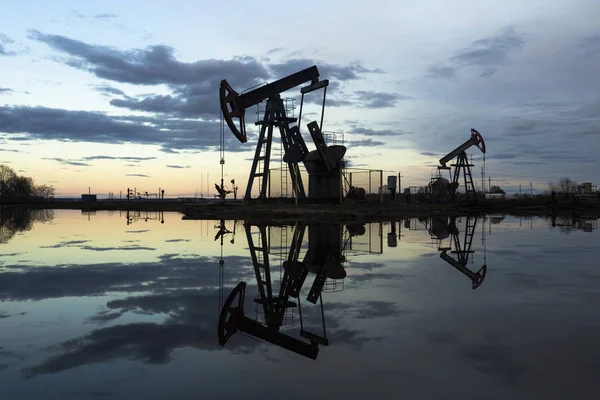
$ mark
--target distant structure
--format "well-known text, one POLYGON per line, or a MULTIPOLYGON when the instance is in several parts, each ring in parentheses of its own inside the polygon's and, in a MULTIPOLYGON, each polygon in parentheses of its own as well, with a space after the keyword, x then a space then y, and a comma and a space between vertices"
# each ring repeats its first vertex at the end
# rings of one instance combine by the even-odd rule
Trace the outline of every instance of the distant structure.
POLYGON ((82 194, 81 197, 81 201, 84 202, 97 202, 97 195, 95 194, 82 194))

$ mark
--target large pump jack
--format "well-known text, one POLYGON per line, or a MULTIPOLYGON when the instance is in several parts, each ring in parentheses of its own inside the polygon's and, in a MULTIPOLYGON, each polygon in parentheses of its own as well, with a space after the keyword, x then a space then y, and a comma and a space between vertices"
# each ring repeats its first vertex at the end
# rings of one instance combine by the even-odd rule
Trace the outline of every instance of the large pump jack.
POLYGON ((471 168, 474 164, 469 163, 466 151, 473 146, 479 148, 485 157, 486 149, 485 143, 480 133, 475 129, 471 129, 471 138, 439 160, 440 164, 437 170, 451 170, 446 164, 456 157, 456 163, 450 165, 455 168, 452 180, 448 188, 452 201, 455 201, 456 191, 459 185, 460 176, 462 171, 464 180, 465 190, 465 197, 466 201, 470 201, 477 202, 477 197, 472 175, 471 168))
MULTIPOLYGON (((317 359, 319 345, 327 346, 329 342, 326 335, 322 291, 326 279, 344 279, 346 272, 342 264, 344 260, 342 244, 342 226, 335 224, 310 226, 309 231, 309 247, 302 262, 298 260, 307 226, 303 224, 296 224, 287 260, 283 262, 284 273, 278 295, 274 295, 271 278, 271 268, 268 256, 268 237, 265 225, 256 225, 259 230, 259 246, 251 235, 252 224, 245 224, 247 237, 255 272, 259 295, 255 302, 262 306, 265 318, 265 325, 245 316, 244 305, 246 282, 240 282, 231 293, 225 302, 221 311, 218 332, 219 342, 223 347, 236 332, 241 331, 312 359, 317 359), (307 298, 308 303, 316 304, 319 300, 323 330, 322 335, 304 330, 301 302, 298 297, 310 271, 316 274, 307 298), (287 309, 298 307, 300 319, 300 336, 308 342, 290 336, 280 331, 287 309)), ((364 234, 364 227, 362 231, 353 229, 353 233, 364 234)))
POLYGON ((247 137, 245 123, 245 113, 246 109, 267 100, 265 111, 262 121, 256 122, 261 128, 244 198, 247 203, 251 200, 251 194, 255 178, 259 178, 259 199, 267 199, 267 194, 271 148, 274 127, 278 127, 284 151, 283 162, 287 163, 292 185, 293 192, 296 199, 303 199, 307 197, 303 181, 300 174, 299 163, 313 161, 307 159, 309 152, 305 142, 300 132, 300 125, 304 95, 319 89, 324 89, 320 126, 316 121, 309 123, 308 127, 318 153, 317 167, 323 167, 328 171, 340 164, 345 152, 345 146, 327 146, 322 134, 322 128, 326 91, 329 81, 325 80, 319 81, 319 72, 316 66, 308 68, 273 82, 241 94, 237 93, 226 80, 221 80, 220 91, 220 100, 223 117, 229 128, 236 138, 242 143, 247 142, 247 137), (286 116, 286 109, 280 94, 284 92, 307 82, 311 83, 301 89, 302 97, 299 118, 294 118, 286 116), (259 166, 262 161, 262 170, 259 166), (297 122, 297 125, 290 125, 297 122))

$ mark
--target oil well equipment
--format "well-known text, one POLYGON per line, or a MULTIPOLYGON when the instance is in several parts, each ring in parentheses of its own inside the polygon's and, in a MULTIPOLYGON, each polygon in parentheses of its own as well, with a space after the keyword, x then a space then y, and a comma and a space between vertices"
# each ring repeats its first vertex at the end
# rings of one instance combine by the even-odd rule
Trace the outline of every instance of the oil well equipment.
POLYGON ((467 202, 477 202, 478 200, 471 169, 475 165, 469 162, 466 150, 472 147, 477 147, 483 154, 483 161, 485 169, 485 160, 486 146, 482 135, 475 129, 471 129, 471 135, 468 140, 450 152, 439 160, 438 171, 445 170, 451 171, 450 167, 454 167, 454 173, 450 175, 451 181, 443 177, 438 172, 438 176, 431 179, 429 186, 430 201, 434 202, 457 201, 456 193, 459 186, 461 174, 463 178, 464 188, 464 197, 467 202), (446 164, 455 159, 455 163, 449 166, 446 164))
MULTIPOLYGON (((257 106, 266 101, 262 118, 255 123, 259 128, 259 135, 244 197, 244 201, 248 203, 254 200, 265 200, 269 198, 269 176, 274 130, 279 130, 283 153, 282 163, 287 164, 287 172, 291 180, 293 196, 296 202, 329 201, 341 202, 344 190, 343 159, 347 148, 343 145, 327 144, 322 132, 327 90, 329 79, 319 80, 320 74, 316 65, 305 69, 270 83, 266 83, 241 93, 236 92, 225 79, 221 81, 219 94, 222 118, 235 137, 242 143, 246 143, 248 139, 246 128, 246 111, 249 107, 257 106), (312 121, 306 125, 316 149, 310 152, 301 133, 302 111, 306 94, 323 89, 320 117, 320 122, 312 121), (308 84, 301 88, 301 100, 298 118, 290 116, 281 94, 304 84, 308 84), (302 178, 301 165, 308 174, 308 189, 302 178), (255 183, 258 184, 258 198, 252 199, 252 191, 255 183)), ((354 196, 358 193, 365 193, 351 186, 348 191, 354 196)))

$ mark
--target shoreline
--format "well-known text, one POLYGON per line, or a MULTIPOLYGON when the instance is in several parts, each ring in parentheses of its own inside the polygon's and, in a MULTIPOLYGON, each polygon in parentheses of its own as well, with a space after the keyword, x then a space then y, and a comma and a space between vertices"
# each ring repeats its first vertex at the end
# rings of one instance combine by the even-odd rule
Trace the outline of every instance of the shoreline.
POLYGON ((600 217, 600 200, 559 201, 554 204, 537 199, 521 200, 489 201, 485 203, 472 205, 436 204, 411 204, 399 202, 377 203, 311 204, 283 204, 279 203, 247 205, 241 202, 202 204, 194 204, 168 201, 128 202, 51 202, 8 204, 1 205, 8 207, 25 207, 35 209, 64 209, 88 211, 180 212, 185 220, 271 220, 276 221, 289 220, 317 222, 352 222, 396 220, 400 218, 417 217, 436 215, 453 216, 491 214, 497 214, 519 216, 540 216, 544 217, 559 216, 600 217))

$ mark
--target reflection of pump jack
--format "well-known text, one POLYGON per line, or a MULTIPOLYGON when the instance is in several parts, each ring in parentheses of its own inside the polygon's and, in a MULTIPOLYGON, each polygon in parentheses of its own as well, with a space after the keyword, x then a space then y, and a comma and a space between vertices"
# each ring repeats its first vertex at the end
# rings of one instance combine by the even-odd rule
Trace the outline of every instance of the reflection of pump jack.
POLYGON ((484 263, 482 267, 476 273, 466 267, 470 254, 475 253, 471 249, 478 217, 466 216, 466 225, 462 243, 460 239, 460 233, 456 226, 456 217, 451 218, 448 229, 452 236, 455 250, 451 250, 449 253, 456 254, 457 258, 456 260, 446 253, 451 249, 440 247, 441 251, 440 257, 472 280, 472 289, 476 289, 482 284, 486 274, 487 265, 484 263))
POLYGON ((244 315, 244 299, 246 286, 246 282, 240 282, 228 297, 221 311, 218 330, 219 342, 222 346, 239 330, 272 343, 309 358, 316 359, 318 352, 318 344, 328 345, 325 329, 323 306, 321 292, 317 295, 321 302, 321 312, 323 331, 323 336, 304 330, 300 301, 294 302, 289 298, 298 298, 300 290, 308 273, 308 269, 303 262, 299 262, 298 258, 306 226, 301 225, 295 230, 288 258, 284 265, 285 270, 278 296, 274 296, 271 281, 271 272, 269 263, 267 235, 265 225, 258 226, 260 238, 258 247, 254 242, 251 231, 251 225, 245 223, 245 227, 259 291, 259 298, 255 299, 256 303, 262 306, 265 318, 265 325, 244 315), (306 342, 289 336, 280 332, 280 328, 283 324, 286 310, 298 306, 301 326, 301 336, 310 342, 306 342), (238 306, 232 306, 235 301, 238 306))
POLYGON ((220 237, 221 241, 221 245, 223 245, 223 239, 226 235, 231 233, 232 234, 230 242, 232 244, 236 243, 235 242, 235 235, 236 233, 237 219, 234 223, 233 231, 228 230, 228 229, 225 224, 225 220, 220 220, 219 224, 214 226, 217 230, 218 228, 217 234, 216 234, 214 239, 215 241, 219 239, 220 237))
POLYGON ((155 214, 150 212, 145 212, 143 217, 141 211, 134 211, 126 210, 126 221, 127 225, 130 225, 137 221, 143 219, 145 223, 151 220, 159 220, 161 224, 164 224, 164 212, 160 211, 156 212, 156 215, 152 215, 155 214))

